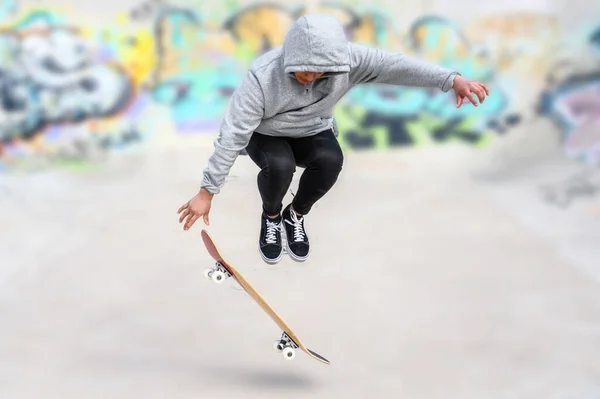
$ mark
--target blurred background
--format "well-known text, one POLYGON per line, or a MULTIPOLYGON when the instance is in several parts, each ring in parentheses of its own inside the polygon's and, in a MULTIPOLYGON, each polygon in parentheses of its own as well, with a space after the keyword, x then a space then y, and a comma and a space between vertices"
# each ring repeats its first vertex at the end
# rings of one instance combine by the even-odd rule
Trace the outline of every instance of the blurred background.
POLYGON ((595 0, 415 1, 288 1, 104 0, 100 2, 65 0, 0 0, 0 398, 273 397, 539 398, 600 398, 600 173, 600 4, 595 0), (183 233, 175 210, 196 193, 228 100, 254 58, 283 42, 288 29, 300 15, 314 12, 333 14, 344 25, 349 40, 416 56, 460 71, 466 77, 485 82, 492 92, 483 105, 455 107, 453 92, 386 85, 365 85, 354 88, 336 107, 335 116, 346 161, 339 182, 306 219, 314 251, 309 262, 299 265, 287 259, 277 266, 264 265, 257 252, 260 209, 255 164, 241 155, 212 209, 210 230, 226 258, 236 265, 311 347, 333 361, 329 370, 300 354, 291 364, 268 351, 279 333, 256 305, 229 281, 224 289, 202 279, 203 270, 212 264, 199 239, 202 223, 183 233))

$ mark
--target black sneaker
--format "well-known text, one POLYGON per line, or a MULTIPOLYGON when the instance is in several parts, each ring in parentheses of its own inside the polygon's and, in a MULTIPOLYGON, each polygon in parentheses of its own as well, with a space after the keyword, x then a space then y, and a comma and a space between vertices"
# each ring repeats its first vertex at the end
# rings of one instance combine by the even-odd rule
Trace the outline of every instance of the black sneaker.
POLYGON ((259 251, 264 261, 268 263, 277 263, 281 258, 283 253, 282 238, 282 220, 281 216, 271 220, 263 211, 261 218, 261 228, 259 242, 259 251))
POLYGON ((286 249, 292 259, 300 262, 304 261, 308 258, 310 249, 309 240, 304 228, 304 216, 298 217, 296 213, 291 208, 291 203, 283 210, 283 219, 286 235, 286 249))

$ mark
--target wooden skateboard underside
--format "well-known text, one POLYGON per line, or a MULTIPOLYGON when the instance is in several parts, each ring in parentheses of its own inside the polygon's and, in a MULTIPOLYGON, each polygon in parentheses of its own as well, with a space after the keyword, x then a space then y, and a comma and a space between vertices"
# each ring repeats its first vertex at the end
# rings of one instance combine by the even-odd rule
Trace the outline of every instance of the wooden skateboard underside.
POLYGON ((293 348, 299 348, 311 357, 323 363, 329 365, 330 363, 327 359, 311 350, 306 347, 292 330, 275 311, 271 308, 264 299, 248 281, 244 278, 242 274, 229 263, 223 257, 219 252, 210 235, 206 230, 202 230, 201 233, 203 241, 210 255, 217 263, 217 268, 221 267, 225 272, 225 274, 229 274, 255 301, 271 318, 279 327, 283 333, 279 342, 283 345, 279 350, 284 350, 283 346, 290 346, 293 348))

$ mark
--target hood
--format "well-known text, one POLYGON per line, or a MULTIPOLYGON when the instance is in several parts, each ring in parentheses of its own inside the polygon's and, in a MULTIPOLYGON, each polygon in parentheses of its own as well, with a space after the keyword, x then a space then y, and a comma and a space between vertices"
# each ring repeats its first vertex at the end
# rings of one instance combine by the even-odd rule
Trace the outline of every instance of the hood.
POLYGON ((303 71, 310 72, 324 72, 328 75, 340 73, 346 73, 350 71, 350 59, 347 39, 342 26, 336 18, 330 15, 320 14, 311 14, 299 18, 291 28, 287 34, 282 47, 283 51, 285 73, 290 73, 303 71))

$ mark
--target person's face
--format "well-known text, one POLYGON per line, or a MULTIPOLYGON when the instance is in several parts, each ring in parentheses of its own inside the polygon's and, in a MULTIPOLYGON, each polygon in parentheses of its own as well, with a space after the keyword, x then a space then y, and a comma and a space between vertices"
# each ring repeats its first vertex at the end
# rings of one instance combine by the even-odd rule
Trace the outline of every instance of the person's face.
POLYGON ((298 81, 303 84, 307 84, 318 78, 324 74, 323 72, 294 72, 295 76, 298 81))

